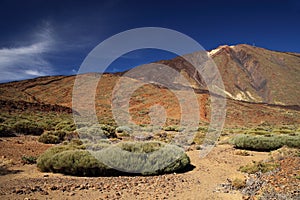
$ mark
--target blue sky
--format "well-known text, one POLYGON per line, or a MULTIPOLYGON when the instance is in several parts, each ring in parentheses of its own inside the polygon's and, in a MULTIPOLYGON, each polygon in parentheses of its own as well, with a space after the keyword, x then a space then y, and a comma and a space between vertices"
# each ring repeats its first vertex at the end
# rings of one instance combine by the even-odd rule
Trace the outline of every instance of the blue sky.
MULTIPOLYGON (((146 0, 142 1, 128 0, 102 0, 97 1, 55 0, 0 0, 0 25, 1 29, 0 40, 0 82, 11 81, 49 75, 68 75, 76 73, 87 54, 98 44, 113 35, 129 29, 141 27, 162 27, 176 30, 190 36, 201 44, 205 49, 210 50, 224 44, 232 45, 241 43, 245 43, 279 51, 300 52, 300 0, 246 0, 208 1, 146 0)), ((129 53, 118 59, 110 66, 109 71, 122 71, 141 64, 163 59, 174 58, 174 54, 157 50, 147 50, 139 50, 129 53)))

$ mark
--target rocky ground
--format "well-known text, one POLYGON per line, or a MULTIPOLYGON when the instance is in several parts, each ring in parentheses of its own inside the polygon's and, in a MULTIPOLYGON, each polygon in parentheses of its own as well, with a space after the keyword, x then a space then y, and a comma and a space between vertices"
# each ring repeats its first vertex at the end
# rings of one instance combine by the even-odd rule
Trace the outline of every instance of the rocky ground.
MULTIPOLYGON (((75 177, 58 174, 46 173, 39 172, 35 165, 22 164, 21 158, 23 155, 30 156, 36 156, 51 146, 37 142, 36 136, 21 136, 12 138, 1 138, 0 145, 0 156, 2 165, 1 170, 2 174, 0 177, 0 198, 3 199, 109 199, 234 199, 254 199, 246 192, 241 190, 227 189, 223 187, 230 180, 237 176, 242 176, 246 175, 237 171, 239 167, 248 163, 253 160, 257 161, 267 159, 270 153, 258 152, 251 152, 250 156, 241 155, 236 152, 240 150, 237 150, 226 144, 216 146, 210 154, 204 158, 199 159, 199 151, 195 150, 187 152, 191 159, 192 164, 196 167, 188 172, 177 174, 171 174, 156 176, 132 176, 110 177, 75 177)), ((258 183, 258 190, 254 187, 252 191, 257 190, 253 193, 259 193, 261 188, 271 191, 267 199, 279 199, 274 196, 270 196, 273 188, 279 194, 287 193, 293 194, 292 199, 299 199, 299 173, 300 163, 298 158, 292 159, 281 159, 280 167, 277 171, 252 178, 254 182, 259 180, 263 182, 260 186, 258 183)))

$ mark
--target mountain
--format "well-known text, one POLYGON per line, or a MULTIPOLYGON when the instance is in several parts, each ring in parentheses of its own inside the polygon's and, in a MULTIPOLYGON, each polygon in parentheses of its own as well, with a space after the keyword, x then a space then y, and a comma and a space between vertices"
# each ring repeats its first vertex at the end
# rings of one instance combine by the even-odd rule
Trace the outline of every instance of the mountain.
MULTIPOLYGON (((228 97, 236 100, 240 100, 250 102, 274 104, 287 105, 300 105, 300 54, 296 53, 282 52, 272 51, 265 49, 244 44, 233 46, 224 45, 208 52, 217 66, 222 77, 225 87, 225 92, 228 97)), ((181 57, 177 57, 173 59, 158 62, 160 63, 168 65, 181 72, 197 79, 198 87, 205 89, 205 83, 200 74, 195 75, 195 69, 181 57)), ((196 57, 198 52, 188 55, 196 57)))
MULTIPOLYGON (((225 86, 225 92, 227 96, 227 102, 226 125, 230 126, 235 125, 247 126, 256 125, 263 123, 278 124, 300 124, 300 95, 298 89, 300 85, 300 54, 294 53, 277 52, 242 44, 234 46, 222 46, 208 52, 218 67, 225 86)), ((56 105, 69 108, 72 108, 72 97, 73 87, 76 76, 49 76, 26 80, 0 84, 0 89, 1 111, 3 106, 16 105, 11 102, 27 102, 31 103, 29 107, 37 107, 38 104, 47 105, 56 105)), ((180 119, 180 104, 173 92, 154 83, 152 84, 146 84, 134 91, 131 97, 129 110, 133 120, 138 123, 143 124, 150 123, 151 119, 149 113, 152 106, 158 104, 162 106, 166 109, 167 117, 167 124, 176 124, 180 119)), ((210 122, 210 95, 200 74, 187 62, 181 57, 177 57, 173 59, 159 61, 156 63, 166 64, 179 72, 188 79, 195 92, 199 103, 200 115, 201 122, 210 122)), ((99 120, 106 123, 114 121, 111 106, 113 89, 124 73, 115 73, 113 74, 103 74, 97 88, 95 103, 97 113, 99 120)), ((98 79, 101 74, 93 73, 78 75, 81 77, 86 77, 91 80, 98 79)), ((182 93, 186 92, 187 85, 180 85, 173 88, 182 93)), ((198 51, 188 56, 197 58, 198 51)), ((134 84, 135 79, 128 77, 134 84)), ((170 75, 170 77, 176 81, 176 79, 170 75)))

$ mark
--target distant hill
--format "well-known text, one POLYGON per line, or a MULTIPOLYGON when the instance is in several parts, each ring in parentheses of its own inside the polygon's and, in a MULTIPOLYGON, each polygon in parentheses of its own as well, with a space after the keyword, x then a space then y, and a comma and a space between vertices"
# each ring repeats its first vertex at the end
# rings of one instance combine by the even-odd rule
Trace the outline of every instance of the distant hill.
MULTIPOLYGON (((214 50, 208 52, 215 62, 222 76, 227 96, 227 108, 226 125, 245 125, 249 126, 263 123, 280 124, 300 124, 300 95, 299 91, 300 85, 300 54, 294 53, 277 52, 242 44, 234 46, 221 46, 214 50)), ((16 105, 11 102, 19 102, 23 105, 26 102, 35 103, 27 108, 37 107, 38 104, 56 105, 72 108, 72 93, 74 81, 77 76, 47 76, 33 79, 0 84, 0 91, 1 109, 10 105, 16 105)), ((149 109, 152 105, 159 104, 165 107, 167 114, 167 123, 170 124, 178 123, 180 119, 180 106, 178 101, 172 92, 167 89, 154 84, 147 84, 135 91, 130 101, 130 110, 133 120, 141 124, 150 123, 149 109)), ((170 60, 157 61, 166 64, 175 69, 185 76, 188 77, 192 86, 195 90, 200 106, 200 118, 205 123, 210 121, 210 97, 200 74, 195 74, 195 70, 185 61, 180 56, 170 60), (194 76, 196 80, 190 78, 194 76)), ((96 104, 97 115, 100 121, 109 122, 113 120, 111 108, 112 92, 116 83, 122 75, 122 73, 115 74, 103 74, 97 89, 96 104)), ((87 76, 91 78, 98 78, 100 74, 92 73, 79 76, 87 76)), ((196 52, 189 56, 197 56, 196 52)))

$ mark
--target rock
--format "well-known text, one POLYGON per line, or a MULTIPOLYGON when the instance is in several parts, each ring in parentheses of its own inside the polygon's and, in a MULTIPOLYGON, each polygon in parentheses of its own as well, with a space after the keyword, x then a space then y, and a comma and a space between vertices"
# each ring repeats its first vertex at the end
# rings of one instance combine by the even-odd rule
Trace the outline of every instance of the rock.
POLYGON ((15 189, 13 192, 17 194, 24 194, 24 191, 21 189, 15 189))
POLYGON ((116 196, 121 196, 121 192, 116 192, 116 196))
POLYGON ((58 188, 58 187, 54 185, 50 187, 50 190, 57 190, 58 188))
POLYGON ((74 196, 75 194, 75 192, 72 192, 67 195, 69 196, 74 196))
POLYGON ((43 190, 39 192, 43 195, 49 195, 49 193, 47 191, 43 190))

